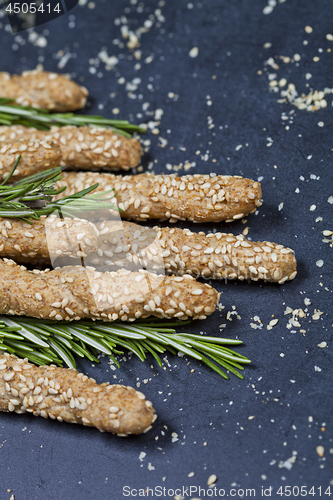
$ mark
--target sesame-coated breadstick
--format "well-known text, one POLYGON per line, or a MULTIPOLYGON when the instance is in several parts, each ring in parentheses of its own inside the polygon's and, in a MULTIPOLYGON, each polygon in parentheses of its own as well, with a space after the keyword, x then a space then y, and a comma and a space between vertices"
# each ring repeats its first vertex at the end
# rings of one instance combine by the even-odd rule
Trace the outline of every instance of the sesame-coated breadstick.
POLYGON ((11 75, 5 72, 0 72, 0 96, 15 99, 16 103, 25 106, 39 107, 58 112, 73 111, 84 107, 86 103, 88 92, 86 88, 78 85, 72 81, 66 76, 51 72, 44 72, 36 70, 32 71, 26 71, 19 75, 11 75))
MULTIPOLYGON (((243 235, 236 236, 226 233, 198 233, 192 232, 188 229, 170 228, 149 228, 126 222, 118 223, 111 221, 101 223, 99 227, 101 244, 99 250, 103 252, 105 261, 108 265, 130 267, 130 263, 138 264, 147 261, 154 261, 158 267, 163 267, 166 273, 179 275, 190 274, 196 278, 231 279, 250 279, 255 281, 262 280, 281 284, 288 280, 294 279, 297 273, 295 256, 291 249, 271 242, 253 242, 245 239, 243 235)), ((97 254, 92 262, 95 266, 102 263, 97 254)))
POLYGON ((68 126, 59 128, 53 127, 47 137, 50 141, 51 137, 59 147, 62 154, 62 164, 71 169, 80 169, 99 170, 101 167, 109 170, 127 170, 138 165, 141 157, 141 148, 140 144, 136 139, 125 137, 116 133, 111 129, 85 126, 85 127, 68 126))
POLYGON ((144 395, 130 387, 119 385, 97 384, 95 380, 73 369, 61 368, 53 366, 36 366, 23 359, 4 353, 0 353, 0 411, 22 413, 29 412, 36 416, 48 417, 62 421, 96 427, 102 432, 107 431, 124 437, 130 434, 138 434, 146 432, 151 429, 151 425, 157 418, 151 402, 146 400, 144 395))
POLYGON ((61 153, 59 147, 51 141, 49 141, 45 139, 33 139, 10 141, 0 141, 0 178, 5 179, 11 171, 18 156, 21 155, 21 159, 17 168, 12 176, 12 181, 16 181, 27 176, 41 172, 60 165, 61 159, 61 153))
POLYGON ((223 220, 230 222, 253 212, 260 206, 262 193, 260 183, 237 176, 207 175, 193 174, 179 177, 175 175, 157 175, 147 174, 119 176, 111 174, 103 174, 88 172, 64 172, 61 180, 56 183, 57 188, 67 186, 66 195, 72 194, 85 188, 95 183, 100 183, 96 191, 102 191, 114 188, 117 194, 118 207, 124 210, 122 217, 143 222, 148 219, 169 219, 171 223, 180 220, 189 220, 195 222, 218 222, 223 220))
POLYGON ((74 219, 66 218, 62 220, 53 215, 30 224, 23 221, 14 219, 0 219, 0 256, 10 258, 21 263, 40 263, 44 260, 49 266, 50 258, 54 265, 64 265, 81 263, 82 258, 85 265, 91 265, 109 271, 121 268, 136 270, 150 266, 150 270, 155 272, 164 271, 168 274, 182 275, 189 274, 195 277, 219 279, 261 280, 280 283, 294 279, 297 273, 295 256, 291 249, 271 242, 253 242, 245 239, 243 235, 236 236, 226 233, 195 233, 187 229, 154 227, 150 228, 123 221, 105 221, 97 225, 82 219, 74 219))
POLYGON ((96 252, 99 247, 98 240, 99 236, 99 232, 97 228, 94 224, 83 219, 79 219, 66 217, 62 219, 53 214, 49 217, 43 216, 38 220, 32 221, 29 223, 19 219, 0 218, 0 256, 14 259, 16 262, 35 264, 43 261, 49 263, 51 257, 52 263, 57 258, 62 258, 67 257, 67 264, 72 263, 80 263, 81 258, 92 252, 96 252), (78 259, 78 262, 73 262, 74 259, 78 259))
POLYGON ((11 260, 0 260, 0 314, 23 315, 39 318, 52 318, 58 321, 88 318, 113 321, 120 319, 124 321, 155 316, 159 318, 204 319, 216 309, 220 294, 208 284, 199 283, 189 275, 182 277, 171 277, 150 273, 146 271, 133 272, 126 270, 120 270, 116 272, 98 272, 92 267, 70 266, 42 271, 30 271, 11 260))
POLYGON ((87 126, 77 127, 73 126, 57 127, 52 127, 50 131, 41 131, 34 128, 28 128, 20 126, 2 126, 0 129, 0 145, 2 141, 15 141, 20 140, 27 141, 32 139, 37 140, 45 140, 49 142, 53 141, 59 148, 61 152, 62 158, 61 164, 71 169, 80 169, 99 170, 103 168, 107 170, 128 170, 138 165, 141 157, 141 147, 139 142, 133 138, 128 138, 116 133, 111 128, 106 128, 87 126))

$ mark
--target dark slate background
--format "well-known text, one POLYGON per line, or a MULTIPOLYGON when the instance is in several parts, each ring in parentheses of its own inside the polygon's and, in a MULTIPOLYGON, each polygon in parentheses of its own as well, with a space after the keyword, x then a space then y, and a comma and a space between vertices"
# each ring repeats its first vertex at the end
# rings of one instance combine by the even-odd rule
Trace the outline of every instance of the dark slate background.
MULTIPOLYGON (((325 36, 333 32, 331 0, 308 1, 292 0, 277 4, 269 15, 262 14, 266 1, 217 0, 156 2, 152 0, 141 2, 95 0, 34 31, 12 35, 6 18, 1 19, 0 40, 1 70, 18 73, 42 63, 45 69, 67 72, 90 89, 92 112, 114 117, 112 110, 119 107, 119 117, 139 123, 153 120, 156 108, 165 111, 158 128, 167 145, 162 147, 157 135, 149 133, 143 139, 152 142, 143 162, 144 169, 153 167, 156 173, 168 172, 166 164, 197 163, 189 172, 244 175, 262 182, 264 204, 257 215, 249 216, 245 225, 240 221, 230 225, 205 225, 204 229, 228 230, 238 234, 248 227, 250 239, 276 241, 295 249, 299 273, 295 281, 282 285, 249 283, 213 283, 221 292, 224 309, 189 327, 190 331, 241 338, 245 344, 238 350, 254 362, 244 370, 244 381, 233 377, 227 382, 199 363, 171 356, 161 370, 151 359, 145 365, 133 358, 121 363, 121 369, 112 371, 105 357, 99 367, 80 361, 79 368, 99 380, 135 385, 139 380, 141 389, 154 404, 159 418, 148 435, 123 439, 78 426, 24 416, 4 414, 0 415, 0 499, 8 499, 13 492, 16 500, 50 499, 122 499, 124 486, 139 489, 158 486, 173 489, 189 486, 205 487, 210 474, 218 475, 217 488, 256 488, 256 496, 261 498, 261 488, 273 487, 272 498, 282 498, 277 493, 279 486, 315 486, 316 499, 333 482, 332 383, 332 248, 323 241, 322 230, 333 229, 333 205, 327 201, 333 194, 332 153, 332 95, 327 95, 328 107, 313 113, 277 101, 280 95, 269 91, 268 73, 276 72, 264 63, 269 57, 301 55, 299 62, 285 64, 278 60, 277 80, 285 76, 301 92, 333 86, 332 44, 325 36), (128 48, 114 19, 126 16, 129 29, 135 31, 160 8, 147 32, 140 39, 141 60, 136 59, 128 48), (303 308, 307 317, 300 319, 301 327, 285 328, 291 315, 283 315, 286 307, 303 308), (107 70, 97 55, 104 48, 119 59, 114 69, 107 70), (264 328, 251 329, 254 316, 259 316, 264 328), (280 321, 271 331, 265 328, 273 316, 280 321), (297 458, 289 469, 281 465, 294 454, 297 458), (233 305, 240 318, 225 319, 233 305), (200 48, 197 58, 188 57, 193 46, 200 48), (317 456, 316 446, 325 446, 324 458, 317 456), (315 309, 323 312, 319 320, 311 319, 315 309), (326 341, 328 346, 322 350, 316 344, 326 341), (314 29, 310 35, 304 31, 308 24, 314 29), (303 303, 306 297, 312 302, 308 307, 303 303), (154 56, 151 63, 144 62, 148 56, 154 56), (307 72, 313 74, 310 80, 304 79, 307 72), (323 268, 315 265, 322 258, 323 268), (148 111, 141 108, 148 101, 148 111), (34 32, 44 37, 35 39, 34 32), (147 455, 139 460, 141 451, 147 455)), ((192 490, 192 495, 184 498, 205 498, 192 490)), ((158 498, 174 498, 167 492, 158 498)))

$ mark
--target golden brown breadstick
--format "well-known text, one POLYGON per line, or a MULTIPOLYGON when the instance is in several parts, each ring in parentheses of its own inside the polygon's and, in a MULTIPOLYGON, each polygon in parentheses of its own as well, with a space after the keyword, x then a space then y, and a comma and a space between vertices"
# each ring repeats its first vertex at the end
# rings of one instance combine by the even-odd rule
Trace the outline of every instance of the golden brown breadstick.
POLYGON ((102 432, 107 431, 122 436, 147 432, 156 419, 156 415, 150 401, 145 400, 145 396, 132 388, 119 385, 97 384, 95 380, 73 369, 58 368, 53 365, 37 367, 26 360, 4 353, 0 353, 0 411, 21 413, 30 412, 36 416, 49 417, 57 420, 97 427, 102 432))
POLYGON ((18 156, 21 155, 21 159, 12 177, 12 181, 16 181, 29 175, 35 174, 60 165, 61 161, 61 155, 60 150, 56 144, 51 141, 47 141, 45 138, 41 140, 36 139, 9 141, 0 141, 0 176, 4 179, 8 176, 13 167, 18 156))
POLYGON ((40 263, 44 260, 49 266, 50 258, 54 265, 81 263, 82 259, 85 265, 92 265, 108 271, 124 268, 136 270, 149 266, 151 271, 180 275, 190 274, 196 278, 200 277, 216 279, 243 279, 260 280, 282 283, 294 279, 297 273, 296 268, 297 263, 292 250, 276 243, 266 242, 253 242, 245 239, 243 235, 236 236, 226 233, 195 233, 187 229, 154 227, 150 228, 123 221, 105 221, 96 225, 83 219, 74 219, 66 218, 62 220, 53 215, 30 224, 16 219, 0 219, 0 257, 12 258, 19 263, 40 263))
MULTIPOLYGON (((294 279, 297 273, 295 256, 291 249, 271 242, 253 242, 245 239, 243 235, 237 235, 222 233, 198 233, 192 232, 188 229, 170 228, 149 228, 126 222, 105 222, 98 226, 101 233, 99 250, 104 253, 104 259, 109 266, 130 267, 130 263, 138 264, 145 261, 154 261, 159 267, 163 267, 168 274, 175 274, 179 275, 190 274, 196 278, 200 277, 218 279, 226 278, 231 279, 250 279, 255 281, 262 280, 281 284, 288 280, 294 279)), ((101 265, 102 259, 96 254, 92 261, 94 265, 101 265)))
POLYGON ((116 133, 111 129, 87 126, 81 127, 70 126, 62 127, 52 127, 50 131, 42 131, 32 128, 28 128, 20 126, 11 126, 13 127, 2 126, 0 129, 0 143, 3 141, 32 140, 45 140, 49 142, 53 141, 59 148, 62 156, 62 160, 61 164, 72 169, 80 169, 99 170, 102 168, 109 170, 127 170, 138 165, 141 157, 141 147, 138 141, 133 138, 128 138, 116 133))
POLYGON ((11 260, 0 260, 0 314, 23 315, 39 318, 52 318, 56 320, 78 320, 84 318, 102 319, 113 321, 118 319, 132 321, 140 317, 145 318, 152 315, 161 318, 204 319, 216 309, 220 294, 211 286, 197 282, 194 278, 188 275, 181 277, 167 277, 143 271, 133 272, 122 270, 115 272, 98 272, 92 267, 69 266, 51 271, 28 271, 11 260))
POLYGON ((77 259, 79 264, 82 257, 92 252, 96 252, 99 247, 98 242, 99 232, 94 224, 82 219, 72 219, 67 217, 61 219, 55 215, 48 216, 50 217, 42 216, 38 221, 31 221, 31 224, 18 219, 0 218, 0 256, 11 258, 20 263, 40 263, 45 260, 49 265, 50 258, 54 264, 56 258, 70 257, 66 264, 72 263, 75 264, 72 259, 77 259))
POLYGON ((231 222, 253 212, 260 206, 262 193, 260 183, 237 176, 207 175, 194 174, 179 177, 175 175, 155 175, 147 174, 119 176, 111 174, 103 174, 88 172, 64 172, 61 180, 56 183, 57 188, 67 186, 66 195, 79 191, 95 183, 100 183, 96 191, 102 191, 114 188, 117 194, 118 207, 124 210, 121 215, 125 218, 137 220, 142 222, 148 219, 169 219, 171 223, 180 220, 189 220, 195 222, 218 222, 224 220, 231 222))
POLYGON ((87 126, 83 127, 68 126, 59 128, 53 127, 47 137, 54 140, 61 150, 62 156, 62 164, 71 169, 80 169, 99 170, 101 167, 109 170, 127 170, 138 165, 141 157, 141 147, 139 143, 136 139, 125 137, 116 133, 111 129, 87 126))
POLYGON ((87 89, 71 81, 68 76, 58 74, 51 72, 44 72, 35 70, 33 71, 26 71, 19 75, 11 75, 4 72, 0 73, 0 95, 4 97, 15 99, 16 103, 21 105, 44 108, 53 111, 61 112, 77 110, 85 106, 88 94, 87 89))

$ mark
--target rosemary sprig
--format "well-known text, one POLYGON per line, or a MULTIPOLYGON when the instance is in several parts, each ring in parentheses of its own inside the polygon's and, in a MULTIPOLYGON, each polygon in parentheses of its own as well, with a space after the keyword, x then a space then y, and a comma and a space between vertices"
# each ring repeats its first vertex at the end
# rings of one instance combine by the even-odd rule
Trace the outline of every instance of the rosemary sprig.
POLYGON ((63 192, 67 188, 55 189, 53 184, 61 178, 62 168, 58 167, 47 170, 41 173, 29 176, 13 184, 8 185, 8 181, 12 176, 19 163, 21 156, 19 156, 16 161, 9 175, 0 186, 0 217, 17 218, 23 219, 27 221, 38 218, 43 215, 47 216, 57 210, 63 215, 75 216, 83 211, 106 209, 117 209, 115 205, 109 203, 115 197, 113 190, 89 194, 98 187, 98 183, 74 194, 60 199, 56 201, 52 201, 53 197, 63 192))
POLYGON ((61 366, 65 365, 72 368, 76 367, 74 355, 85 357, 94 362, 99 362, 96 356, 100 353, 106 353, 119 368, 120 366, 114 355, 124 354, 123 349, 133 352, 141 361, 145 361, 148 353, 152 354, 159 366, 163 366, 159 355, 167 351, 173 354, 182 353, 204 363, 224 378, 230 379, 223 369, 243 379, 242 374, 237 370, 243 370, 243 365, 252 362, 247 358, 224 346, 243 344, 237 340, 175 332, 174 326, 188 324, 189 322, 176 322, 160 320, 137 320, 131 323, 116 321, 112 323, 82 320, 74 322, 43 320, 33 318, 0 316, 0 350, 9 352, 23 358, 27 357, 30 361, 38 365, 53 363, 61 366))
POLYGON ((56 126, 60 127, 68 125, 80 126, 89 125, 104 127, 109 127, 113 129, 118 133, 127 137, 131 137, 131 133, 136 132, 145 134, 146 130, 140 126, 134 125, 125 120, 121 120, 107 119, 102 116, 96 115, 85 115, 70 113, 52 113, 44 109, 17 105, 14 100, 0 96, 0 124, 9 126, 14 125, 22 125, 28 127, 33 127, 42 130, 50 130, 51 126, 56 126))

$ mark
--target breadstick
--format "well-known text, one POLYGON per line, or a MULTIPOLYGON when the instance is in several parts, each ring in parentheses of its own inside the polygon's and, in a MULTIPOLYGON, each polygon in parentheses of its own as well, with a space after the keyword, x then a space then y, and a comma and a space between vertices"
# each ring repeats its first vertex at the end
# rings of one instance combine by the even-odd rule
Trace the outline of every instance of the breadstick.
POLYGON ((0 256, 11 258, 20 263, 40 263, 45 260, 49 265, 50 259, 54 262, 56 258, 62 258, 66 257, 74 264, 73 259, 78 259, 77 263, 81 263, 80 259, 92 251, 96 252, 99 246, 98 243, 99 232, 95 225, 83 219, 73 219, 66 217, 63 220, 52 214, 50 217, 42 216, 40 220, 34 221, 31 224, 18 219, 0 218, 0 256))
POLYGON ((86 103, 88 92, 86 88, 79 85, 70 80, 67 76, 49 72, 35 71, 26 71, 19 75, 12 75, 4 72, 0 73, 0 95, 4 97, 15 99, 16 103, 21 105, 44 108, 53 111, 60 112, 73 111, 84 107, 86 103))
POLYGON ((95 380, 73 369, 59 368, 53 365, 39 367, 27 362, 27 359, 21 359, 6 353, 0 353, 0 410, 6 412, 15 412, 20 414, 28 412, 36 416, 48 417, 62 421, 96 427, 102 432, 107 431, 120 436, 144 433, 151 429, 151 425, 157 418, 151 402, 146 400, 144 395, 130 387, 119 385, 97 384, 95 380))
POLYGON ((86 268, 79 266, 69 266, 49 271, 28 271, 11 260, 0 260, 0 314, 23 315, 39 318, 52 318, 58 321, 64 320, 68 321, 89 318, 113 321, 118 319, 133 321, 140 317, 145 318, 152 315, 160 318, 203 319, 214 311, 219 300, 219 293, 209 285, 200 283, 190 276, 178 277, 167 277, 143 271, 134 273, 123 269, 116 272, 96 272, 94 268, 86 268))
POLYGON ((141 157, 141 147, 139 143, 136 139, 125 137, 116 133, 111 129, 85 126, 85 127, 66 126, 59 128, 53 127, 47 137, 54 140, 61 150, 63 163, 66 167, 73 169, 80 169, 99 170, 103 168, 110 170, 127 170, 138 165, 141 157))
POLYGON ((205 175, 196 174, 179 177, 175 175, 155 175, 147 174, 120 176, 87 172, 64 172, 61 180, 56 183, 57 188, 67 186, 66 195, 72 194, 98 182, 99 186, 96 191, 102 191, 114 188, 117 194, 118 207, 124 210, 122 217, 143 222, 148 219, 169 219, 171 223, 180 220, 189 220, 195 222, 218 222, 223 220, 230 222, 255 211, 261 204, 261 188, 260 183, 237 176, 205 175))
POLYGON ((18 156, 21 155, 21 160, 12 177, 12 181, 16 181, 24 177, 41 172, 47 169, 55 167, 60 165, 61 159, 60 148, 51 141, 45 139, 39 140, 36 139, 32 140, 27 140, 5 141, 0 143, 0 176, 4 179, 8 176, 11 171, 18 156))
POLYGON ((141 148, 140 144, 136 139, 128 138, 116 133, 111 129, 85 126, 81 127, 70 126, 60 127, 52 127, 50 131, 42 131, 32 128, 28 128, 20 126, 11 126, 13 127, 2 126, 0 129, 0 143, 5 140, 8 141, 22 140, 26 141, 31 139, 52 141, 59 147, 62 156, 62 160, 61 164, 72 169, 80 169, 99 170, 102 168, 109 170, 127 170, 138 165, 141 157, 141 148))
MULTIPOLYGON (((294 279, 297 273, 295 256, 291 249, 271 242, 253 242, 245 239, 243 235, 236 235, 224 233, 198 233, 192 232, 188 229, 170 228, 149 228, 126 222, 118 223, 110 221, 101 223, 99 227, 101 234, 100 239, 102 243, 99 247, 100 252, 104 252, 104 258, 109 265, 116 265, 124 267, 133 261, 137 264, 141 261, 155 261, 159 267, 163 267, 166 273, 179 275, 190 274, 196 278, 229 279, 250 279, 254 281, 262 280, 281 284, 288 280, 294 279)), ((101 259, 96 255, 92 261, 94 265, 101 264, 101 259)))
POLYGON ((39 263, 43 260, 55 264, 73 264, 73 258, 80 264, 83 257, 85 266, 92 265, 107 271, 123 268, 134 270, 150 267, 150 271, 179 275, 190 274, 196 278, 200 277, 216 279, 262 280, 281 284, 288 280, 294 279, 297 273, 295 256, 291 249, 271 242, 253 242, 245 239, 243 235, 236 236, 226 233, 195 233, 187 229, 154 227, 150 228, 123 221, 105 221, 97 225, 84 220, 66 218, 62 220, 54 215, 29 224, 19 220, 0 219, 0 256, 10 258, 22 263, 39 263))

